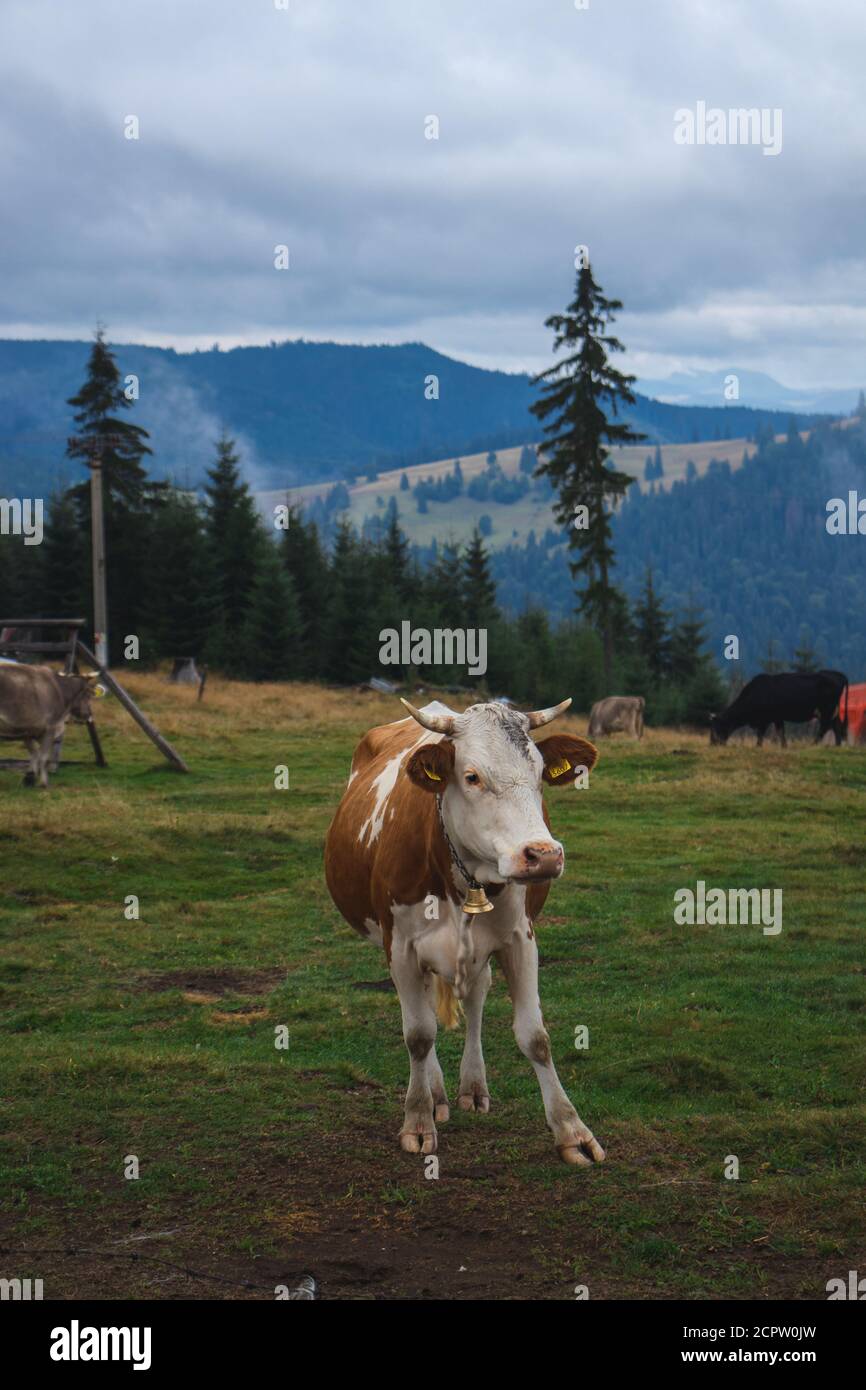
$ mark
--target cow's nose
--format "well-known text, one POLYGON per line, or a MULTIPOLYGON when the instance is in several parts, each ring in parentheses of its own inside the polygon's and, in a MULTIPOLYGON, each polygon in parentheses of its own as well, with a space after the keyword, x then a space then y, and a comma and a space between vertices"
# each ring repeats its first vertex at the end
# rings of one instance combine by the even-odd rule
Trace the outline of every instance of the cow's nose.
POLYGON ((563 851, 561 846, 552 842, 533 842, 523 846, 520 852, 525 874, 535 877, 544 877, 558 875, 562 870, 564 859, 563 851))

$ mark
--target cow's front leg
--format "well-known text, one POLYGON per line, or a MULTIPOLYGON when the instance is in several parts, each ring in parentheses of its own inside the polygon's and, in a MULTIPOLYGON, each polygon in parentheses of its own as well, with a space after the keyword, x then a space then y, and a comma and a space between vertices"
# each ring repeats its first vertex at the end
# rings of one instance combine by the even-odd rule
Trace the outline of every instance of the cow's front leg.
POLYGON ((514 1007, 513 1029, 519 1048, 532 1064, 540 1085, 547 1121, 562 1159, 570 1164, 589 1165, 591 1161, 602 1162, 605 1156, 604 1150, 580 1118, 561 1085, 552 1060, 549 1037, 544 1026, 538 993, 538 959, 535 938, 529 935, 526 922, 517 930, 508 946, 496 953, 506 978, 514 1007))
POLYGON ((491 973, 489 962, 479 974, 463 1001, 463 1006, 466 1022, 466 1035, 463 1055, 461 1063, 458 1093, 458 1104, 462 1110, 488 1112, 490 1105, 482 1047, 482 1023, 484 1006, 491 983, 491 973))
POLYGON ((39 772, 38 777, 39 783, 44 789, 49 787, 48 768, 53 747, 53 731, 48 731, 42 737, 39 744, 38 757, 39 772))
POLYGON ((431 1088, 429 1056, 434 1047, 437 1027, 435 1010, 432 1002, 433 978, 431 974, 423 972, 411 944, 399 944, 394 942, 391 963, 391 971, 399 996, 402 1015, 404 1040, 410 1057, 410 1079, 405 1101, 404 1123, 400 1132, 401 1147, 407 1152, 429 1154, 436 1152, 437 1140, 433 1111, 433 1093, 431 1088))
POLYGON ((450 1115, 450 1109, 443 1075, 434 1044, 429 1051, 427 1062, 428 1081, 430 1086, 434 1107, 434 1117, 436 1124, 448 1122, 450 1115))
POLYGON ((35 738, 30 738, 25 740, 29 756, 29 767, 23 778, 23 786, 32 786, 36 785, 39 768, 39 743, 35 738))

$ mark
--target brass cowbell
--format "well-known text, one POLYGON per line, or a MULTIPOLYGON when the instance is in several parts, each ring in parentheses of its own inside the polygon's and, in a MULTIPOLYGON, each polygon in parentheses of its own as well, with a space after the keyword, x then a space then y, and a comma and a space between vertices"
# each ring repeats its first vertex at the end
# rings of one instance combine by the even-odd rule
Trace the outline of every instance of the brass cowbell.
POLYGON ((494 905, 487 898, 483 887, 469 888, 463 906, 464 913, 474 915, 483 913, 493 910, 494 905))

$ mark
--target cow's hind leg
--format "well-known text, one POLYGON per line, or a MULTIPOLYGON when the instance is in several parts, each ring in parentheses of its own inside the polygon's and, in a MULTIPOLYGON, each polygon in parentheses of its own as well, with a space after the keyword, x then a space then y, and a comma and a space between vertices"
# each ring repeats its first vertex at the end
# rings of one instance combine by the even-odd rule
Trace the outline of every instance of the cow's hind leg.
POLYGON ((569 1164, 588 1165, 593 1161, 602 1162, 605 1156, 603 1148, 580 1118, 561 1085, 552 1060, 549 1037, 544 1026, 538 993, 538 959, 535 939, 518 930, 514 935, 509 946, 496 953, 506 977, 514 1006, 513 1029, 519 1048, 532 1064, 540 1085, 547 1121, 562 1159, 569 1164))
POLYGON ((466 1022, 466 1037, 460 1072, 458 1103, 461 1109, 471 1111, 489 1112, 490 1100, 487 1084, 481 1037, 483 1012, 487 994, 491 984, 491 971, 488 963, 478 976, 463 1001, 463 1005, 466 1022))
POLYGON ((403 1022, 403 1033, 410 1060, 410 1078, 406 1096, 404 1121, 400 1134, 401 1147, 407 1152, 429 1154, 436 1152, 437 1140, 434 1118, 429 1058, 435 1044, 437 1023, 432 998, 432 976, 423 974, 412 947, 394 942, 391 963, 391 972, 399 995, 403 1022))

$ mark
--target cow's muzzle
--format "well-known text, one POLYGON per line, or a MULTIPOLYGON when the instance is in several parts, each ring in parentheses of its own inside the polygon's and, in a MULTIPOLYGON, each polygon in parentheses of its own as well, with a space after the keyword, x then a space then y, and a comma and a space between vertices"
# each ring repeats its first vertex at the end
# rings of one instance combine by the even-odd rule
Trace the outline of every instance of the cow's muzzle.
POLYGON ((551 841, 535 841, 526 844, 513 854, 509 877, 515 881, 522 883, 550 880, 561 876, 564 865, 564 853, 561 845, 551 841))

